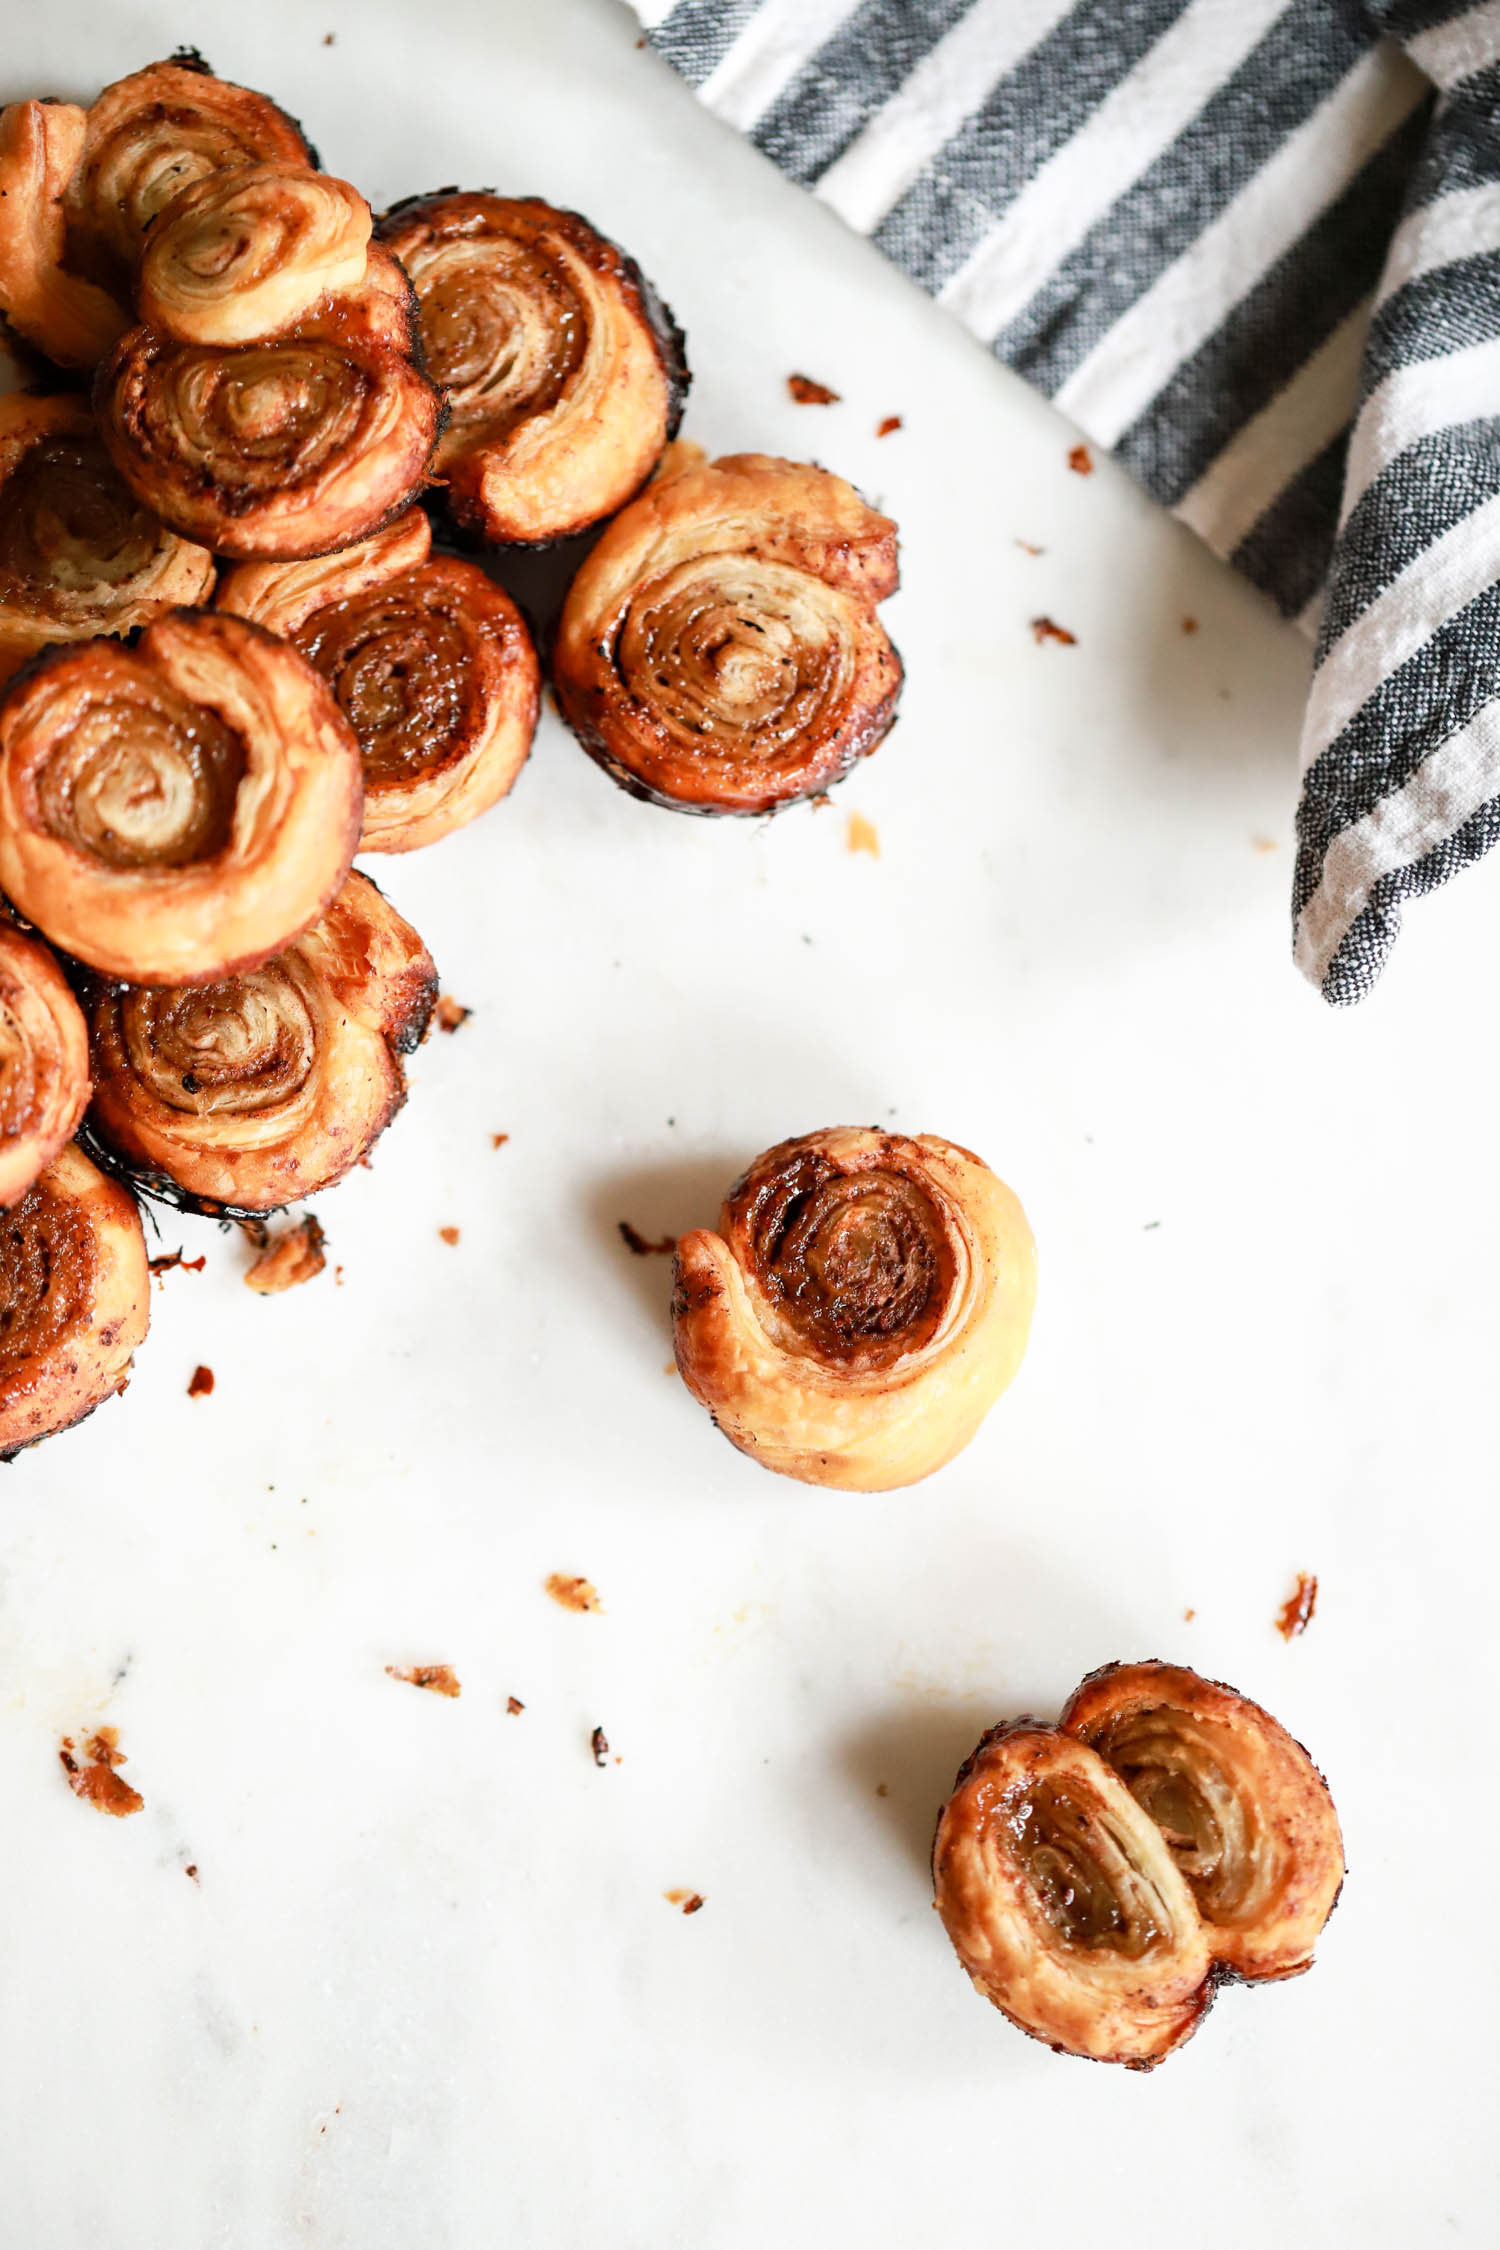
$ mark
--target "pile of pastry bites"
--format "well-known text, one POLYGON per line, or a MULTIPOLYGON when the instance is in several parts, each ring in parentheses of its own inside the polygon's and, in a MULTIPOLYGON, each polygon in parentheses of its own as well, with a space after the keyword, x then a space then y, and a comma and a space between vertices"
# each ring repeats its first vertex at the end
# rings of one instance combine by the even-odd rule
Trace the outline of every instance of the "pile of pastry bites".
MULTIPOLYGON (((296 121, 184 50, 105 89, 91 106, 21 100, 0 113, 0 311, 38 366, 34 387, 0 405, 0 1455, 67 1427, 121 1388, 148 1323, 148 1265, 137 1194, 248 1220, 328 1188, 364 1157, 405 1096, 402 1059, 426 1034, 437 982, 424 942, 353 859, 432 846, 506 797, 530 752, 541 670, 525 621, 473 554, 597 534, 567 593, 549 663, 559 709, 586 752, 627 791, 695 814, 763 814, 825 791, 892 726, 903 670, 878 613, 898 582, 896 526, 826 469, 749 452, 711 461, 676 437, 688 380, 681 332, 635 263, 584 219, 536 199, 446 188, 374 214, 356 188, 324 171, 296 121)), ((940 1138, 837 1128, 780 1143, 731 1188, 718 1225, 677 1243, 673 1331, 685 1383, 735 1445, 772 1470, 816 1484, 881 1491, 931 1474, 967 1443, 1022 1361, 1035 1293, 1035 1249, 1020 1203, 979 1157, 940 1138)), ((1081 1915, 1042 1844, 1026 1862, 1029 1891, 1069 1945, 1176 1946, 1161 2030, 1196 2019, 1211 1959, 1166 1877, 1128 1912, 1081 1915)), ((1138 1879, 1104 1796, 1090 1861, 1107 1891, 1138 1879)), ((966 1958, 989 1938, 971 1915, 966 1958)))

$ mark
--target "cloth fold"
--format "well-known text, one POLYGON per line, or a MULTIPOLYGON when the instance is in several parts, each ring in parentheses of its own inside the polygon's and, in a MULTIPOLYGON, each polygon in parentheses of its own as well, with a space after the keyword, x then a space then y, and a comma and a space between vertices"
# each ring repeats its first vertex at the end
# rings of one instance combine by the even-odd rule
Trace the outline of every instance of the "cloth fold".
POLYGON ((1500 839, 1500 0, 985 0, 633 0, 647 36, 711 107, 878 246, 1318 640, 1304 734, 1293 907, 1295 960, 1331 1003, 1357 1001, 1375 984, 1408 899, 1432 888, 1500 839))

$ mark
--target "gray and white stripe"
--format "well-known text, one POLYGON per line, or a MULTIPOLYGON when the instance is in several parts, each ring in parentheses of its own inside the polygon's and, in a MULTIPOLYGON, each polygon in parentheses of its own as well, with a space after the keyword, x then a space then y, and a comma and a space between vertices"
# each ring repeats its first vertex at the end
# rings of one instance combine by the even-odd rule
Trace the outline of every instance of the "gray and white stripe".
POLYGON ((1320 640, 1304 735, 1295 909, 1297 962, 1333 1002, 1357 999, 1376 981, 1407 898, 1433 886, 1500 837, 1500 267, 1500 0, 1465 6, 1446 0, 634 0, 651 40, 711 106, 887 253, 1320 640))

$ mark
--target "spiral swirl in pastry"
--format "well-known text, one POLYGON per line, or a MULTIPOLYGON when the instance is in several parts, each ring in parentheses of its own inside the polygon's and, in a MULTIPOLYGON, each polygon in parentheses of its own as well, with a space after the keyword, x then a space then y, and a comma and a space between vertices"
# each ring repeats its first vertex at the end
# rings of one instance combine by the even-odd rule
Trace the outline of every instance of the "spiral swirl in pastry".
POLYGON ((141 320, 177 339, 200 344, 237 345, 271 336, 305 314, 325 292, 350 290, 363 280, 372 225, 370 207, 349 183, 302 167, 266 164, 210 174, 179 191, 160 214, 145 244, 137 302, 141 320))
POLYGON ((583 564, 568 594, 557 639, 553 671, 560 708, 586 750, 629 792, 663 805, 697 813, 765 814, 794 799, 821 792, 878 744, 893 722, 903 669, 875 611, 898 583, 896 526, 869 508, 849 484, 822 470, 756 454, 705 463, 695 448, 679 446, 656 481, 611 524, 583 564))
POLYGON ((106 973, 140 982, 204 983, 260 961, 279 950, 322 911, 346 875, 360 831, 361 779, 357 745, 320 677, 295 651, 243 619, 178 609, 155 619, 132 648, 103 639, 46 653, 0 697, 0 885, 26 917, 69 953, 106 973))
POLYGON ((317 160, 297 125, 266 96, 217 78, 196 55, 181 54, 117 81, 104 90, 86 113, 86 127, 66 184, 65 202, 69 264, 125 298, 133 286, 148 228, 181 189, 203 178, 262 163, 312 168, 317 160))
POLYGON ((289 564, 241 564, 225 574, 217 603, 290 639, 324 676, 361 745, 365 791, 361 850, 393 852, 428 844, 475 818, 509 791, 527 757, 537 718, 540 670, 524 625, 512 602, 476 565, 432 553, 427 516, 415 509, 364 543, 318 560, 289 564))
POLYGON ((284 951, 258 968, 209 986, 148 989, 89 980, 84 995, 95 1081, 90 1127, 116 1156, 145 1176, 152 1192, 199 1208, 264 1211, 312 1194, 336 1181, 363 1157, 405 1098, 402 1057, 421 1043, 437 993, 434 965, 422 941, 367 878, 351 873, 328 913, 284 951))
POLYGON ((768 1468, 810 1483, 856 1490, 889 1490, 929 1475, 959 1453, 1012 1379, 1025 1352, 1035 1292, 1035 1249, 1017 1198, 976 1156, 939 1138, 836 1128, 785 1142, 758 1158, 725 1200, 718 1232, 689 1231, 677 1243, 673 1308, 676 1360, 688 1387, 734 1444, 768 1468))
POLYGON ((448 393, 450 419, 434 463, 455 517, 468 532, 490 544, 541 544, 585 528, 616 510, 640 488, 676 430, 688 383, 681 333, 635 265, 579 216, 535 199, 448 191, 399 203, 377 222, 377 232, 405 266, 417 289, 426 364, 448 393))
POLYGON ((76 1423, 121 1387, 149 1322, 149 1274, 144 1236, 135 1202, 127 1191, 96 1168, 75 1145, 67 1145, 0 1221, 0 1458, 8 1459, 21 1449, 76 1423))
POLYGON ((73 396, 41 398, 14 393, 0 399, 0 684, 48 643, 126 634, 167 608, 205 603, 213 591, 215 568, 212 555, 167 531, 129 492, 108 459, 85 402, 73 396))
POLYGON ((272 338, 234 347, 181 342, 148 325, 130 331, 97 371, 94 403, 112 460, 133 492, 178 533, 231 557, 289 559, 322 553, 362 538, 411 501, 422 485, 441 421, 440 395, 412 361, 411 291, 393 260, 373 245, 359 287, 319 299, 311 310, 272 338))
POLYGON ((76 999, 48 947, 7 921, 0 919, 0 1207, 12 1206, 73 1136, 89 1098, 89 1067, 86 1028, 76 999))
POLYGON ((1186 1668, 1151 1662, 1108 1666, 1085 1679, 1064 1710, 1059 1726, 1090 1746, 1113 1768, 1161 1831, 1197 1903, 1216 1962, 1233 1975, 1256 1980, 1296 1975, 1311 1965, 1314 1945, 1343 1885, 1344 1859, 1338 1819, 1326 1785, 1305 1751, 1261 1706, 1186 1668))
POLYGON ((938 1822, 933 1858, 936 1904, 949 1936, 976 1989, 1021 2028, 1061 2051, 1143 2069, 1152 2067, 1189 2037, 1212 2000, 1216 1983, 1211 1947, 1187 1883, 1156 1824, 1104 1760, 1072 1737, 1025 1719, 987 1733, 961 1770, 938 1822))
POLYGON ((87 113, 74 104, 21 100, 0 111, 0 310, 17 334, 62 367, 91 369, 131 324, 129 313, 113 294, 64 267, 68 241, 63 195, 78 163, 86 139, 87 113))

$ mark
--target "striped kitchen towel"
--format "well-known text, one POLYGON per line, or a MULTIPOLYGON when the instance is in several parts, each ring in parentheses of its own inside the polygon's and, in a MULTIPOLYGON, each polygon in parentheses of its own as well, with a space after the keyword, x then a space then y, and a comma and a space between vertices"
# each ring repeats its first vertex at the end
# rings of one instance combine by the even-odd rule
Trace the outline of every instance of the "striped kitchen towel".
POLYGON ((1305 732, 1293 911, 1297 962, 1331 1002, 1356 1001, 1373 986, 1397 932, 1402 901, 1433 887, 1500 838, 1500 0, 1454 7, 1448 0, 633 0, 649 38, 716 111, 883 250, 1318 639, 1305 732))

